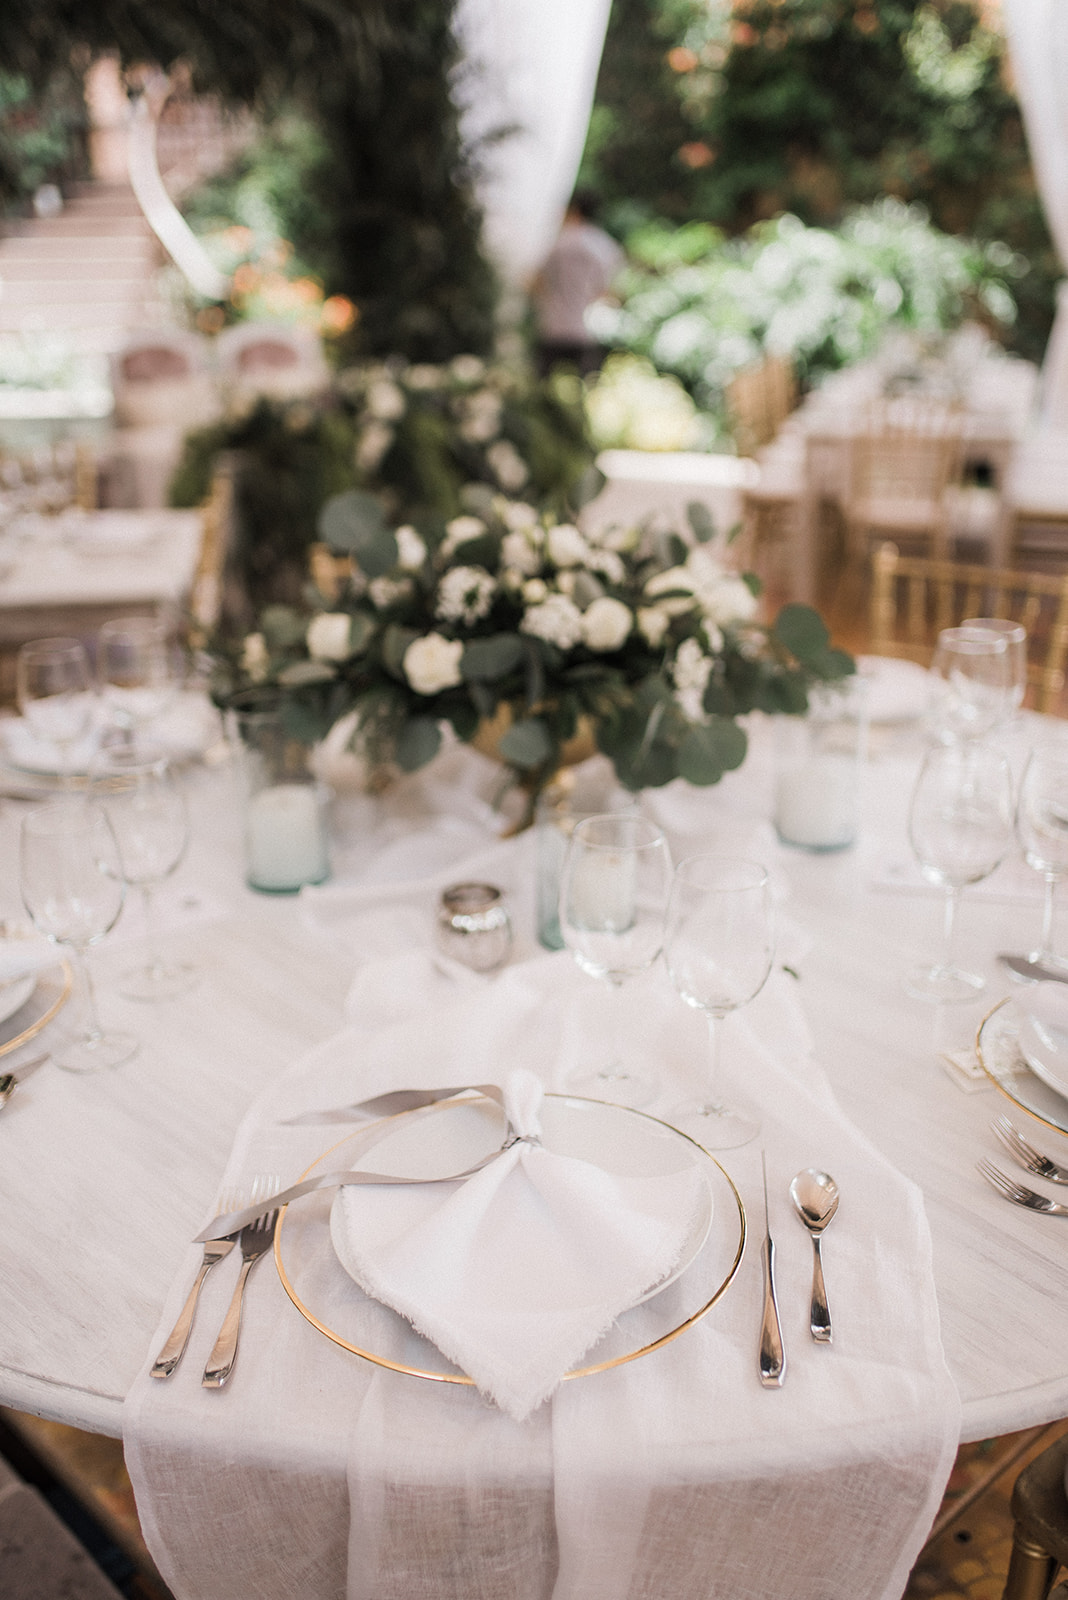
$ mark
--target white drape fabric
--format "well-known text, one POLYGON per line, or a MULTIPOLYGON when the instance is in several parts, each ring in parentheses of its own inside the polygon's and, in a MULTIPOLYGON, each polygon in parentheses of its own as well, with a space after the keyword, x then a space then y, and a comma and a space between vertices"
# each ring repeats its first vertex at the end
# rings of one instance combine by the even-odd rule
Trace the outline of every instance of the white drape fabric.
POLYGON ((461 110, 461 133, 467 147, 476 153, 478 199, 484 209, 484 243, 508 283, 523 286, 535 273, 554 242, 576 176, 585 140, 611 0, 459 0, 454 22, 465 60, 454 81, 453 94, 461 110))
MULTIPOLYGON (((1017 91, 1033 165, 1048 224, 1063 266, 1068 267, 1068 10, 1060 0, 1005 0, 1003 9, 1017 91)), ((1042 424, 1051 428, 1068 429, 1068 285, 1062 284, 1058 292, 1057 311, 1043 363, 1042 424)))

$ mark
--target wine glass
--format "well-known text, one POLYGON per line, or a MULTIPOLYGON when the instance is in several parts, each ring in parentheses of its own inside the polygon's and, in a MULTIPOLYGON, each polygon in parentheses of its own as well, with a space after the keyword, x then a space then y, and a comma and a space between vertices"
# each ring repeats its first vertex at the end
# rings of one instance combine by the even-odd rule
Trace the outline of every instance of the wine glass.
POLYGON ((1053 935, 1054 894, 1057 882, 1068 874, 1068 740, 1048 739, 1036 744, 1031 750, 1024 773, 1016 812, 1016 830, 1027 864, 1044 876, 1044 906, 1039 948, 1028 955, 1028 961, 1068 974, 1068 962, 1055 953, 1053 935))
POLYGON ((946 890, 943 959, 931 967, 914 971, 906 980, 906 989, 913 997, 935 1002, 969 1001, 986 986, 982 976, 959 969, 953 961, 953 938, 957 905, 961 888, 989 876, 1003 859, 1013 839, 1013 803, 1011 773, 1002 752, 974 740, 931 748, 926 755, 912 796, 908 825, 911 846, 926 878, 946 890))
POLYGON ((117 842, 103 810, 81 797, 64 797, 32 811, 22 821, 20 848, 20 886, 24 904, 37 929, 55 943, 70 949, 85 998, 86 1016, 82 1034, 52 1051, 56 1064, 70 1071, 85 1072, 122 1063, 136 1052, 139 1041, 131 1034, 103 1030, 99 1020, 92 982, 86 961, 87 951, 113 927, 122 909, 125 887, 117 842))
POLYGON ((97 670, 103 699, 114 721, 122 731, 126 744, 133 744, 137 730, 148 725, 164 711, 175 697, 177 690, 167 626, 161 619, 150 617, 133 617, 106 622, 100 629, 97 642, 97 670))
POLYGON ((928 724, 935 737, 945 743, 983 737, 1011 715, 1012 662, 1006 637, 988 630, 961 626, 940 631, 930 671, 932 691, 927 716, 928 724))
POLYGON ((708 1022, 710 1053, 707 1093, 702 1099, 676 1108, 675 1119, 690 1122, 695 1137, 709 1149, 726 1149, 745 1144, 759 1132, 759 1122, 721 1099, 718 1086, 722 1023, 727 1014, 748 1003, 759 993, 770 973, 774 950, 773 914, 767 870, 756 862, 726 856, 700 855, 682 861, 676 871, 669 902, 665 938, 665 961, 675 989, 687 1004, 704 1012, 708 1022))
POLYGON ((192 965, 167 963, 159 951, 153 898, 156 887, 178 867, 188 844, 189 831, 185 805, 163 751, 147 746, 131 746, 103 751, 90 767, 90 795, 107 816, 117 842, 125 882, 140 889, 145 921, 146 957, 144 964, 121 976, 118 991, 127 998, 152 1001, 172 997, 186 991, 198 976, 192 965))
POLYGON ((58 750, 63 784, 69 786, 72 779, 72 754, 75 746, 91 730, 95 706, 88 655, 80 641, 72 638, 53 638, 29 642, 19 649, 16 670, 16 691, 19 708, 31 734, 58 750))
POLYGON ((1023 626, 1006 619, 980 617, 965 619, 961 626, 966 629, 984 631, 1004 639, 1008 653, 1009 663, 1009 688, 1006 720, 1010 720, 1021 707, 1026 693, 1028 672, 1027 651, 1027 632, 1023 626))
MULTIPOLYGON (((666 840, 658 827, 636 813, 622 812, 589 817, 576 824, 568 844, 560 887, 560 925, 563 941, 582 970, 619 990, 627 979, 649 968, 661 952, 664 916, 671 880, 671 860, 666 840)), ((647 1103, 656 1092, 653 1083, 628 1068, 622 1053, 614 1051, 609 1061, 595 1073, 575 1084, 576 1090, 635 1106, 647 1103)))

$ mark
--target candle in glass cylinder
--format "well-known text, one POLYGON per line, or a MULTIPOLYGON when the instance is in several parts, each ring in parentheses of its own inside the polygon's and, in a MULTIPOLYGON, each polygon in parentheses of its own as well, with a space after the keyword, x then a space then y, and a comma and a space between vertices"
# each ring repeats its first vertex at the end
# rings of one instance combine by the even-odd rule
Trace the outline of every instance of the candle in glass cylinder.
POLYGON ((329 871, 325 837, 318 793, 313 784, 284 783, 259 790, 248 798, 246 816, 246 845, 248 882, 253 888, 277 893, 294 892, 303 885, 325 881, 329 871))

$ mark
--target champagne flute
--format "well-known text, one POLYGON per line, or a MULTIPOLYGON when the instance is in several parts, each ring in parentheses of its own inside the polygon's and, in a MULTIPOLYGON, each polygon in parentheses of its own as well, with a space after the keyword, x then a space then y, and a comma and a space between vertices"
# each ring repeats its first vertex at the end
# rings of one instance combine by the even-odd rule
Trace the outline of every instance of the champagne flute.
POLYGON ((708 1092, 701 1099, 676 1108, 675 1120, 689 1122, 695 1137, 708 1149, 729 1149, 746 1143, 759 1133, 759 1122, 722 1099, 719 1088, 722 1023, 728 1014, 755 998, 770 974, 774 950, 773 915, 767 870, 756 862, 726 856, 700 855, 682 861, 676 871, 669 902, 665 939, 665 961, 674 986, 685 1003, 706 1013, 709 1036, 708 1092))
POLYGON ((1006 619, 981 617, 965 619, 961 626, 966 629, 983 631, 1005 640, 1009 663, 1009 688, 1006 720, 1011 720, 1022 705, 1026 693, 1028 672, 1027 651, 1027 632, 1023 626, 1006 619))
POLYGON ((974 740, 931 748, 925 757, 910 804, 909 840, 925 877, 946 891, 942 960, 930 967, 913 971, 906 979, 906 990, 915 998, 944 1003, 972 1000, 986 985, 983 977, 955 966, 953 940, 957 905, 961 889, 990 875, 1006 855, 1013 837, 1013 804, 1011 774, 1003 753, 974 740))
POLYGON ((940 631, 931 667, 931 696, 927 714, 928 724, 935 737, 945 743, 983 737, 1011 715, 1012 665, 1006 637, 988 630, 961 626, 940 631))
POLYGON ((32 810, 22 821, 20 848, 20 884, 23 901, 37 929, 55 943, 70 949, 85 1001, 86 1017, 81 1035, 52 1051, 56 1064, 70 1071, 85 1072, 122 1063, 136 1052, 139 1041, 131 1034, 103 1030, 99 1020, 93 986, 86 959, 88 950, 114 926, 124 902, 125 886, 117 843, 108 821, 100 807, 81 798, 67 797, 32 810))
POLYGON ((93 723, 94 704, 88 655, 80 641, 72 638, 52 638, 29 642, 19 649, 16 670, 16 691, 19 708, 31 734, 58 750, 63 784, 69 787, 72 781, 72 750, 89 732, 93 723))
POLYGON ((1055 953, 1053 935, 1054 895, 1056 884, 1068 874, 1068 739, 1042 740, 1032 748, 1024 773, 1016 813, 1017 835, 1028 865, 1044 876, 1044 902, 1039 948, 1028 954, 1026 960, 1068 974, 1068 961, 1055 953))
POLYGON ((97 643, 97 669, 103 699, 114 721, 122 731, 127 744, 134 743, 137 731, 151 723, 164 711, 176 695, 177 690, 167 626, 161 619, 150 617, 132 617, 107 622, 100 628, 97 643))
POLYGON ((163 751, 149 746, 132 746, 103 751, 90 768, 90 795, 105 812, 116 839, 125 883, 140 890, 145 922, 146 958, 143 964, 120 977, 119 990, 123 997, 151 1001, 172 997, 186 991, 196 979, 196 969, 187 964, 166 962, 159 950, 153 892, 162 881, 176 870, 187 849, 189 833, 186 807, 163 751))
MULTIPOLYGON (((662 832, 653 824, 636 813, 624 812, 587 817, 575 826, 567 848, 560 888, 560 925, 563 941, 583 971, 606 982, 616 992, 629 977, 648 969, 661 951, 665 911, 671 880, 670 854, 662 832)), ((656 1085, 627 1067, 621 1053, 614 1050, 609 1062, 573 1087, 598 1098, 608 1097, 633 1106, 647 1103, 655 1095, 656 1085)))

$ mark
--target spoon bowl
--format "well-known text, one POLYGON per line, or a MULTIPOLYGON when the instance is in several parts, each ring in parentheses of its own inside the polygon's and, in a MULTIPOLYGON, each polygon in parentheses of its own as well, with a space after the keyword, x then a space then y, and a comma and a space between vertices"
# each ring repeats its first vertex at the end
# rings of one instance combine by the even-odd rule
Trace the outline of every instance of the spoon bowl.
POLYGON ((791 1183, 789 1193, 799 1218, 811 1236, 814 1254, 810 1325, 811 1336, 817 1342, 829 1344, 832 1340, 832 1329, 823 1274, 821 1252, 821 1235, 836 1213, 839 1203, 839 1190, 835 1181, 828 1173, 807 1167, 798 1173, 791 1183))

